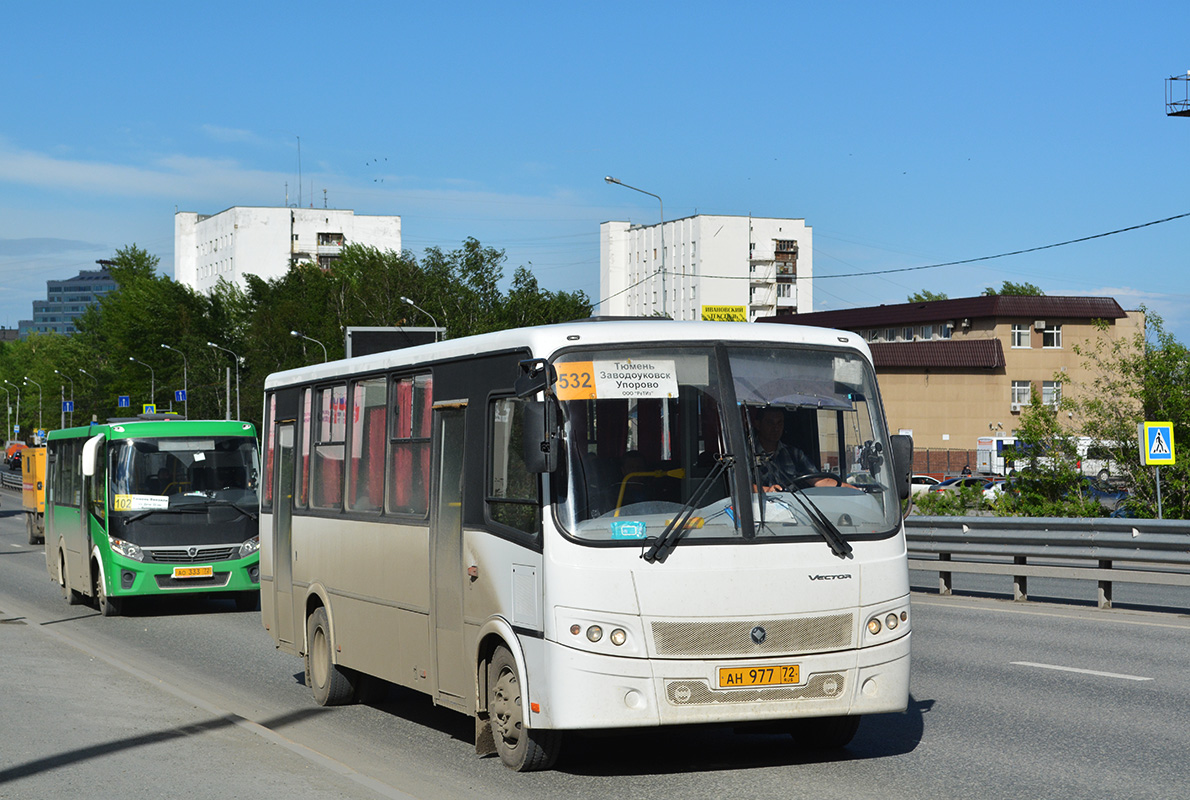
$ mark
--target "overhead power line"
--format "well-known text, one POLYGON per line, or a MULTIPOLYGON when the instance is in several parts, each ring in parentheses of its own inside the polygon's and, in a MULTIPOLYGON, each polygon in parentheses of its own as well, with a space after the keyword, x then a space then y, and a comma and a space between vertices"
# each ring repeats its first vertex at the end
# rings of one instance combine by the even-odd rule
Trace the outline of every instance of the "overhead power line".
MULTIPOLYGON (((817 281, 829 278, 864 277, 970 264, 1040 251, 1093 240, 1190 217, 1190 211, 1165 218, 1115 230, 1050 244, 992 255, 947 262, 925 265, 864 272, 857 272, 829 275, 815 274, 812 280, 817 281)), ((671 270, 670 274, 689 277, 750 280, 752 276, 732 276, 710 275, 686 272, 682 270, 671 270)), ((628 291, 655 276, 656 273, 649 273, 636 282, 613 294, 596 302, 595 307, 628 291)))
POLYGON ((1061 242, 987 256, 927 265, 891 269, 867 272, 859 272, 830 275, 814 275, 815 281, 827 278, 860 277, 914 271, 969 264, 1045 250, 1106 237, 1190 217, 1190 212, 1166 218, 1098 234, 1082 237, 1061 242))

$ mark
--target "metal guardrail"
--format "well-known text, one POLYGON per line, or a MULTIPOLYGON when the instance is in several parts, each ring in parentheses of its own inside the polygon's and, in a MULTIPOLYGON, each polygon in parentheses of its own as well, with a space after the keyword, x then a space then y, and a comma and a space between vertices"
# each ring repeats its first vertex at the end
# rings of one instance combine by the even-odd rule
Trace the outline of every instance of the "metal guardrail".
POLYGON ((939 593, 952 594, 952 576, 955 572, 1012 576, 1014 600, 1028 600, 1027 582, 1029 577, 1059 578, 1097 581, 1099 608, 1111 608, 1113 582, 1190 586, 1190 520, 1139 520, 1090 518, 929 517, 912 516, 905 520, 910 569, 939 573, 939 593))
POLYGON ((0 467, 0 483, 6 488, 14 488, 20 490, 23 488, 22 472, 9 470, 0 467))

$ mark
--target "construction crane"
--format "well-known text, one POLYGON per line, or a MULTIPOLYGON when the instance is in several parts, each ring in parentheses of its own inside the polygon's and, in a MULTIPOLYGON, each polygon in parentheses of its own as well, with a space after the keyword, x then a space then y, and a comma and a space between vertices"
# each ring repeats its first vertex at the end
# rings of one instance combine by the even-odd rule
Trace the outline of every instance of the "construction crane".
POLYGON ((1184 75, 1172 76, 1166 80, 1166 108, 1168 116, 1181 116, 1190 117, 1190 70, 1184 75))

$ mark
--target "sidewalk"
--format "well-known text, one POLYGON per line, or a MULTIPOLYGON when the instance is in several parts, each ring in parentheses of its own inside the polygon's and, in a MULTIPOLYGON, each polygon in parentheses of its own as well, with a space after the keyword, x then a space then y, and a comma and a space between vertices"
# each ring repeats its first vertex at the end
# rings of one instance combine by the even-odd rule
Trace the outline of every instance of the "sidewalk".
POLYGON ((155 800, 172 794, 193 798, 327 798, 373 798, 383 796, 336 772, 334 763, 322 764, 279 736, 234 716, 225 716, 148 677, 136 675, 68 643, 54 633, 0 607, 0 799, 9 800, 40 798, 87 797, 155 800))

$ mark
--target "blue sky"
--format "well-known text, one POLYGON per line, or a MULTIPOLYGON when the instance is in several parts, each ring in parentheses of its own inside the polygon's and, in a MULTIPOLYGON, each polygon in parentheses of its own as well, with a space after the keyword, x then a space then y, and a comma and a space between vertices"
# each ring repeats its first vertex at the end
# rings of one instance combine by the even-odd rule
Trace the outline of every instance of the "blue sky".
POLYGON ((406 249, 457 248, 468 235, 507 252, 506 274, 529 265, 545 289, 598 292, 598 223, 615 218, 651 224, 659 212, 654 199, 602 181, 607 174, 663 197, 667 219, 702 213, 804 218, 814 231, 815 310, 901 302, 923 287, 961 298, 1006 281, 1037 283, 1047 294, 1109 295, 1129 309, 1144 304, 1161 314, 1181 341, 1190 340, 1190 217, 1073 245, 963 266, 876 275, 872 273, 986 256, 1076 239, 1190 212, 1190 119, 1165 115, 1165 78, 1190 71, 1189 3, 818 4, 786 3, 207 3, 17 4, 7 8, 0 143, 0 325, 14 327, 45 294, 45 280, 70 277, 132 242, 161 257, 163 271, 172 275, 174 210, 210 213, 241 205, 322 204, 366 214, 400 214, 406 249))

